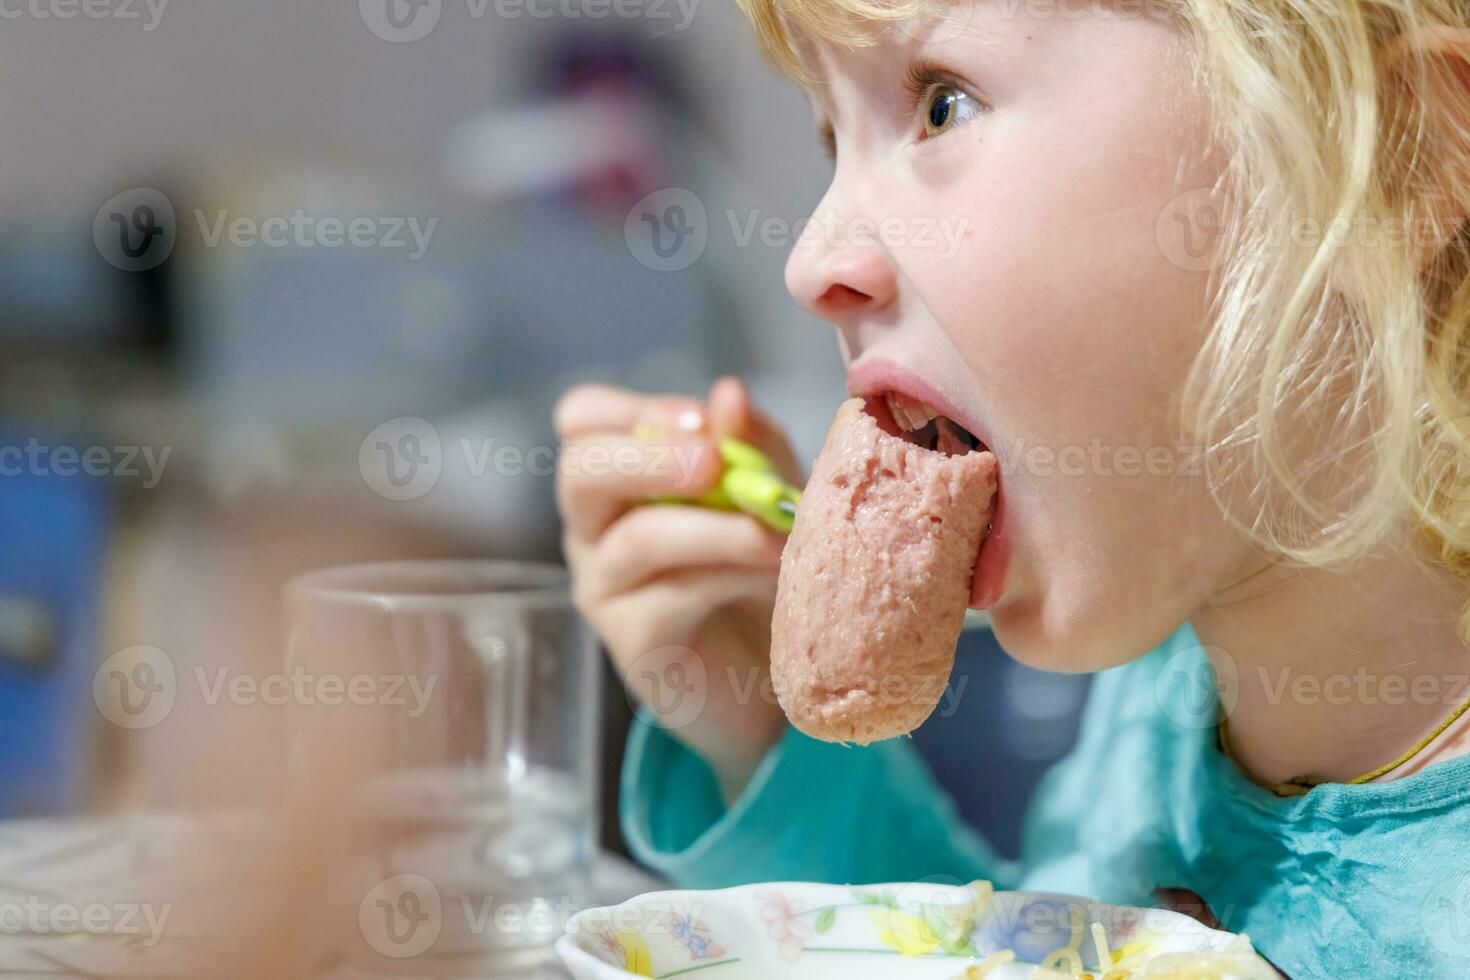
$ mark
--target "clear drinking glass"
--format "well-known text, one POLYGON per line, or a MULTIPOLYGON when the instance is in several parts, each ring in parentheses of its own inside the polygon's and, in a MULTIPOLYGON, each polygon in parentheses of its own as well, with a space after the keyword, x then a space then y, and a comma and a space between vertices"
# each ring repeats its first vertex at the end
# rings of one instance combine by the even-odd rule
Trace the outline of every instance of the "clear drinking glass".
POLYGON ((568 918, 587 901, 591 863, 596 850, 601 666, 592 634, 571 606, 566 573, 557 566, 506 562, 442 561, 349 566, 306 574, 289 585, 287 677, 299 692, 292 702, 292 766, 301 862, 312 867, 321 900, 311 910, 332 919, 310 934, 343 949, 304 949, 317 962, 339 954, 358 967, 388 974, 538 976, 568 918))

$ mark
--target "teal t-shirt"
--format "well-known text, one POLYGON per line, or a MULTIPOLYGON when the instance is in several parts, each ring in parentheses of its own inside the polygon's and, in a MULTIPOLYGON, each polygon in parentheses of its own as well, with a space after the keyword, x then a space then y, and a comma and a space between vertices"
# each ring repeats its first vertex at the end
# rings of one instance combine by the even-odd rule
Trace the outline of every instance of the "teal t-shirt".
MULTIPOLYGON (((1414 775, 1381 784, 1320 786, 1300 797, 1282 798, 1250 781, 1221 753, 1216 734, 1219 705, 1200 643, 1186 625, 1157 650, 1127 665, 1097 675, 1077 748, 1047 776, 1029 807, 1020 863, 1002 860, 973 830, 964 826, 909 741, 897 740, 859 749, 820 743, 791 731, 764 762, 742 797, 727 809, 706 763, 652 723, 635 725, 623 779, 624 830, 638 858, 682 888, 710 888, 773 880, 865 884, 945 877, 960 881, 986 877, 1001 887, 1069 893, 1117 904, 1156 905, 1160 889, 1181 889, 1199 896, 1228 931, 1249 933, 1258 950, 1294 980, 1345 980, 1349 978, 1470 978, 1470 756, 1435 764, 1414 775)), ((985 779, 986 759, 977 758, 974 778, 985 779)))

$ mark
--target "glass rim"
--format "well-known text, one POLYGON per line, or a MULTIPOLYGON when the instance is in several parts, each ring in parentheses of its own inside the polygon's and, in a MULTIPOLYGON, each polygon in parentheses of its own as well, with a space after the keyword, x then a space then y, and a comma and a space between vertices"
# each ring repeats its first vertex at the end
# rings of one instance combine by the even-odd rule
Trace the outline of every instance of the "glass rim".
POLYGON ((289 602, 323 600, 337 603, 407 611, 452 608, 462 606, 507 606, 517 608, 572 608, 569 570, 553 562, 481 559, 408 559, 344 564, 317 569, 292 578, 284 589, 289 602), (433 591, 433 584, 465 585, 450 591, 433 591), (403 583, 422 582, 424 587, 416 589, 403 583))

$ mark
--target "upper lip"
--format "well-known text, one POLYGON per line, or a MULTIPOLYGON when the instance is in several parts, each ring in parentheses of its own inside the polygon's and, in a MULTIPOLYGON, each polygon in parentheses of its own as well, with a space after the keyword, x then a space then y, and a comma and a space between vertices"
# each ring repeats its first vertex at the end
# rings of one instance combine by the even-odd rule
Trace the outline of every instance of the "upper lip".
POLYGON ((872 397, 895 391, 927 405, 961 425, 976 437, 990 453, 995 451, 995 445, 985 430, 971 414, 961 409, 943 392, 926 381, 913 371, 895 362, 875 358, 854 363, 849 369, 846 382, 849 394, 855 397, 872 397))

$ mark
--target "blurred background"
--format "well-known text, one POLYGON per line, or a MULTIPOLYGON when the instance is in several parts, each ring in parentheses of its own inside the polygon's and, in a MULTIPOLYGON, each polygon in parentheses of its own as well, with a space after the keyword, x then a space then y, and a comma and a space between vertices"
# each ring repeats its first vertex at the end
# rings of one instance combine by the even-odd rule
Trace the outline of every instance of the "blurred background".
MULTIPOLYGON (((830 331, 798 310, 781 283, 792 226, 818 202, 829 174, 800 92, 765 66, 734 4, 691 0, 55 0, 2 0, 0 13, 0 355, 0 816, 10 818, 264 804, 281 794, 285 777, 281 709, 180 696, 166 718, 138 728, 108 722, 92 696, 100 664, 139 645, 163 651, 181 675, 261 677, 282 664, 281 587, 290 576, 326 565, 381 558, 480 557, 560 559, 552 486, 550 410, 559 392, 581 379, 699 394, 720 374, 741 374, 810 460, 842 395, 842 370, 830 331)), ((916 737, 967 815, 1010 853, 1030 785, 1071 743, 1086 681, 1035 673, 1006 660, 987 634, 968 634, 961 647, 958 709, 916 737)), ((629 711, 619 687, 610 684, 604 786, 610 800, 629 711)), ((609 818, 604 844, 622 846, 609 818)))

